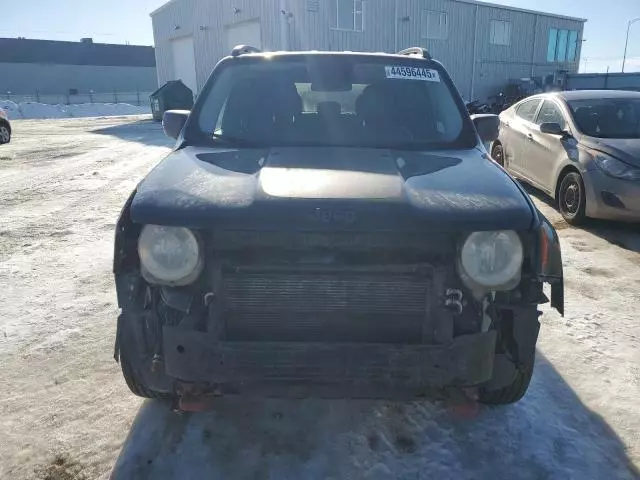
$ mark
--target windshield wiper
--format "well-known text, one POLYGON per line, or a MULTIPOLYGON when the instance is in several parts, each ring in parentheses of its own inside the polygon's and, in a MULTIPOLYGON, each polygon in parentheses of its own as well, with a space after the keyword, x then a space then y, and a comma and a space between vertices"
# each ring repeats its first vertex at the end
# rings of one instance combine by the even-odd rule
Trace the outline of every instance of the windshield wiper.
POLYGON ((223 134, 213 133, 212 137, 214 140, 222 142, 226 144, 237 146, 246 147, 255 147, 260 146, 255 142, 247 139, 235 137, 223 134))

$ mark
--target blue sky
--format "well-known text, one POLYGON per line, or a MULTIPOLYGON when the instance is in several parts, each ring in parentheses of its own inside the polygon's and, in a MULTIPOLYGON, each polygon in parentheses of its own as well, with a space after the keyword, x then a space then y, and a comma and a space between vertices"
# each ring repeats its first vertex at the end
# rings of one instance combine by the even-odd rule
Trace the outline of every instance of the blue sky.
MULTIPOLYGON (((2 0, 3 5, 0 20, 0 36, 9 37, 23 36, 29 38, 40 38, 64 40, 78 40, 82 37, 93 37, 96 41, 112 43, 153 44, 153 38, 149 13, 166 1, 160 0, 2 0)), ((608 65, 612 71, 620 71, 628 19, 640 17, 640 0, 495 0, 494 3, 545 11, 588 19, 584 37, 586 41, 583 49, 581 71, 605 71, 608 65)), ((640 21, 632 27, 628 56, 632 57, 627 66, 628 71, 640 71, 640 21)))

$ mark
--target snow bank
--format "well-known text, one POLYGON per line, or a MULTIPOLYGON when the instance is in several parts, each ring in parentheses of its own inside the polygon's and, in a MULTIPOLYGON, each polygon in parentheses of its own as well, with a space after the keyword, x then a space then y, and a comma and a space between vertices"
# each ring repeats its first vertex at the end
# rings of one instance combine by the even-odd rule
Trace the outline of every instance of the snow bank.
POLYGON ((17 103, 7 100, 0 100, 0 107, 6 111, 10 119, 41 119, 62 118, 131 115, 149 114, 150 110, 149 106, 137 106, 120 103, 116 104, 110 103, 76 104, 67 105, 61 104, 53 105, 34 102, 23 102, 17 103))

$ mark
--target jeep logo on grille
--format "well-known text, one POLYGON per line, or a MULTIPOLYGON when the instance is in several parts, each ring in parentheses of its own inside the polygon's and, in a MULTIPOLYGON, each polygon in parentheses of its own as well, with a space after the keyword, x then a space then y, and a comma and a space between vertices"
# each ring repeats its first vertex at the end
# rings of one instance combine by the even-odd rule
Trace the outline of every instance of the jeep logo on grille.
POLYGON ((355 223, 356 219, 355 211, 347 210, 334 210, 321 208, 317 208, 310 214, 310 220, 311 220, 317 223, 330 224, 337 224, 350 225, 355 223))

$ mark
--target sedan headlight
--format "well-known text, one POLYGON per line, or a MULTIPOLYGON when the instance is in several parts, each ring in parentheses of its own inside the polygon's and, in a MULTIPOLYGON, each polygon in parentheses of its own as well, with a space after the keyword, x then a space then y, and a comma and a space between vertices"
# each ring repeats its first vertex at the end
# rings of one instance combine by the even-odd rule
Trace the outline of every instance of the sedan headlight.
POLYGON ((480 287, 487 290, 508 290, 513 288, 519 283, 523 259, 523 246, 517 233, 513 231, 489 231, 485 232, 475 232, 468 236, 463 245, 460 252, 459 271, 461 278, 470 289, 476 290, 480 287))
POLYGON ((197 279, 202 270, 204 263, 198 240, 195 234, 186 228, 151 225, 145 225, 142 230, 138 242, 138 251, 141 264, 143 277, 151 283, 179 286, 190 284, 197 279))
POLYGON ((625 180, 636 181, 640 180, 640 168, 634 167, 612 157, 608 155, 598 153, 593 156, 596 164, 603 172, 612 177, 625 180))

